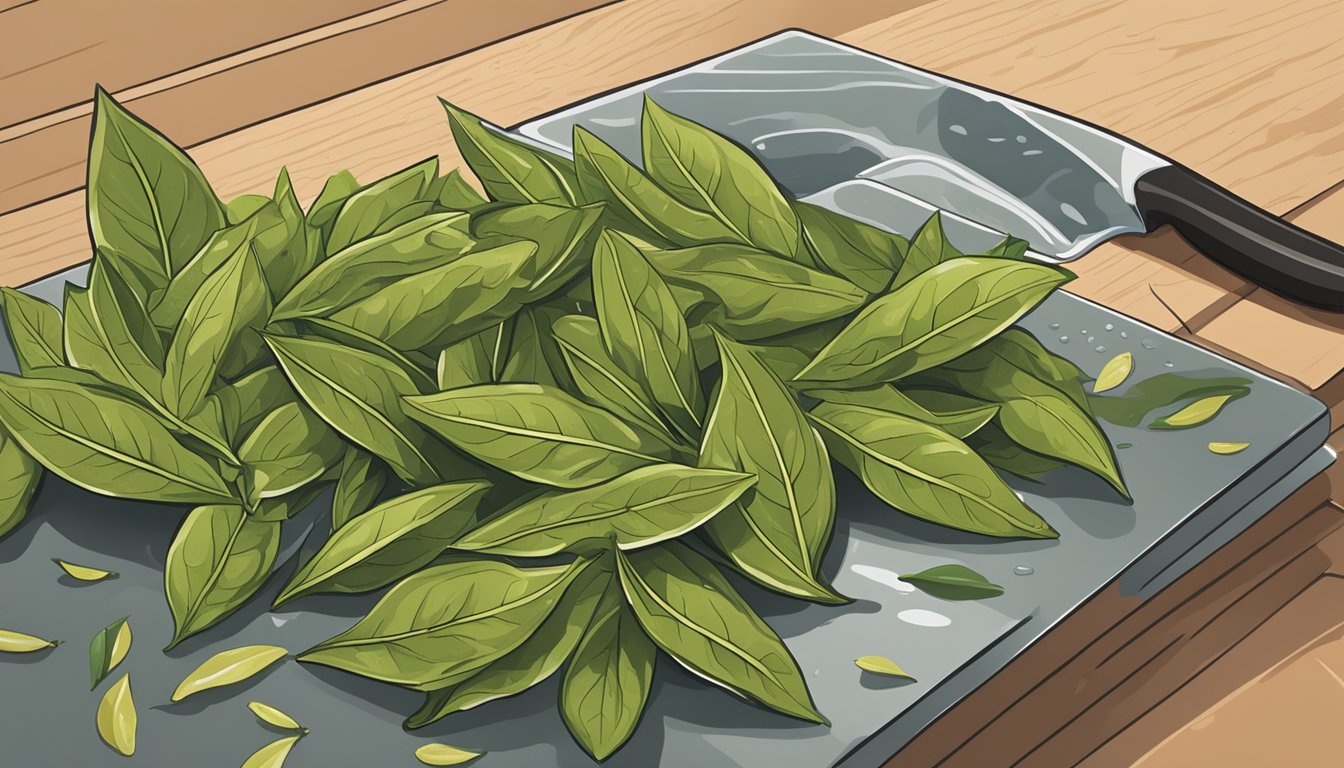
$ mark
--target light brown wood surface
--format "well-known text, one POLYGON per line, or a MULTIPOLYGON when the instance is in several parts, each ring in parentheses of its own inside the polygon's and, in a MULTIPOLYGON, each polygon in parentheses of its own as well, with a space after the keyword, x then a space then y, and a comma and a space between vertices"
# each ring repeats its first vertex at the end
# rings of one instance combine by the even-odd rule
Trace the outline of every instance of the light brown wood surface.
MULTIPOLYGON (((50 27, 76 0, 0 3, 0 80, 7 95, 0 116, 0 276, 17 285, 88 259, 81 182, 89 83, 101 79, 192 152, 223 197, 269 190, 281 165, 287 165, 301 197, 311 198, 329 174, 345 168, 370 178, 438 153, 448 165, 459 163, 437 101, 440 95, 505 125, 784 29, 799 27, 1028 99, 1116 130, 1200 171, 1248 200, 1335 240, 1344 239, 1344 2, 1299 0, 1274 4, 1155 0, 1064 2, 736 0, 623 0, 614 3, 349 0, 324 4, 240 2, 198 11, 164 0, 133 0, 139 8, 161 7, 159 23, 184 29, 158 48, 143 27, 128 29, 120 6, 99 3, 50 27)), ((1104 592, 922 735, 890 766, 1088 765, 1229 766, 1266 740, 1255 719, 1276 716, 1310 755, 1344 755, 1344 728, 1312 727, 1331 691, 1327 669, 1344 677, 1342 577, 1344 470, 1332 470, 1160 595, 1146 602, 1104 592)), ((1338 315, 1301 308, 1255 287, 1202 257, 1171 231, 1119 239, 1077 261, 1071 290, 1283 378, 1344 411, 1344 324, 1338 315)))

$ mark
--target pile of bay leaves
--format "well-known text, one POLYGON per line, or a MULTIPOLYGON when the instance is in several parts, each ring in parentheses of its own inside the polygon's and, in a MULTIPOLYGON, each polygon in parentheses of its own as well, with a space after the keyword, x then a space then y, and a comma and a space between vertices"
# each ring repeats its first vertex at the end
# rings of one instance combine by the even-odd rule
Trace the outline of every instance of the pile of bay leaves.
POLYGON ((909 239, 788 198, 743 148, 648 101, 643 112, 640 167, 580 127, 571 160, 535 149, 446 104, 455 141, 486 194, 429 160, 367 185, 340 172, 305 211, 282 170, 273 193, 221 202, 186 154, 99 91, 88 168, 88 219, 95 252, 86 287, 68 286, 62 309, 5 288, 3 314, 23 375, 0 375, 0 533, 20 521, 45 470, 99 494, 192 506, 166 556, 165 589, 179 641, 218 622, 250 598, 276 570, 281 527, 333 483, 329 538, 294 574, 275 604, 314 594, 389 590, 364 619, 299 658, 427 693, 410 727, 526 689, 564 668, 559 707, 575 738, 598 760, 618 749, 637 727, 659 651, 709 681, 790 716, 823 723, 791 654, 724 573, 802 600, 843 603, 819 569, 836 516, 833 459, 900 513, 991 537, 1051 537, 1057 534, 1004 483, 995 468, 1031 477, 1068 462, 1091 471, 1125 493, 1110 446, 1090 416, 1079 370, 1010 325, 1071 276, 1022 258, 1026 243, 1010 238, 986 255, 959 254, 933 218, 909 239))

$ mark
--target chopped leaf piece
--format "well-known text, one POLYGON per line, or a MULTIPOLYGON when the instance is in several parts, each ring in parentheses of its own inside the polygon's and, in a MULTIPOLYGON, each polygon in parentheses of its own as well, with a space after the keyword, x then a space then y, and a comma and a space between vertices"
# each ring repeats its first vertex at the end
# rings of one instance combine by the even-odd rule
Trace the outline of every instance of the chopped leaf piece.
POLYGON ((264 746, 251 755, 240 768, 281 768, 289 753, 304 735, 303 734, 284 738, 272 742, 264 746))
POLYGON ((1003 594, 1004 590, 1001 586, 990 582, 981 574, 965 566, 957 564, 949 564, 929 568, 921 572, 901 575, 901 580, 911 583, 927 593, 946 600, 973 600, 994 597, 1003 594))
POLYGON ((874 655, 868 655, 855 659, 855 665, 862 670, 871 673, 886 676, 904 678, 912 681, 916 679, 887 657, 874 655))
POLYGON ((300 731, 302 735, 307 735, 309 730, 301 725, 291 717, 277 708, 258 701, 252 701, 247 705, 249 710, 261 720, 266 723, 275 727, 287 730, 300 731))
POLYGON ((137 714, 131 691, 128 673, 124 675, 108 689, 101 699, 96 711, 96 724, 99 735, 108 746, 124 756, 130 756, 134 754, 136 746, 137 714))
POLYGON ((1211 452, 1221 455, 1231 455, 1239 453, 1243 451, 1250 446, 1250 443, 1244 442, 1210 442, 1207 447, 1211 452))
POLYGON ((119 574, 115 572, 88 566, 79 565, 58 559, 52 559, 66 574, 80 581, 94 582, 117 578, 119 574))
POLYGON ((11 630, 0 629, 0 652, 15 653, 29 653, 57 647, 62 641, 48 640, 31 635, 11 630))
POLYGON ((91 679, 90 690, 94 688, 104 679, 123 661, 131 646, 132 634, 128 620, 123 618, 111 624, 96 634, 91 641, 89 652, 91 679))
POLYGON ((430 743, 416 749, 415 756, 423 764, 433 766, 452 766, 464 764, 487 753, 468 750, 440 743, 430 743))
POLYGON ((189 696, 209 689, 237 683, 252 677, 286 656, 288 651, 281 647, 269 645, 250 645, 219 652, 201 664, 182 681, 171 696, 172 702, 178 702, 189 696))
POLYGON ((1124 382, 1131 373, 1133 366, 1132 352, 1125 352, 1116 356, 1106 363, 1093 384, 1093 393, 1100 393, 1115 388, 1124 382))
POLYGON ((1235 395, 1219 395, 1201 399, 1169 415, 1160 417, 1149 424, 1148 429, 1180 429, 1192 427, 1208 422, 1215 417, 1230 400, 1234 399, 1235 395))

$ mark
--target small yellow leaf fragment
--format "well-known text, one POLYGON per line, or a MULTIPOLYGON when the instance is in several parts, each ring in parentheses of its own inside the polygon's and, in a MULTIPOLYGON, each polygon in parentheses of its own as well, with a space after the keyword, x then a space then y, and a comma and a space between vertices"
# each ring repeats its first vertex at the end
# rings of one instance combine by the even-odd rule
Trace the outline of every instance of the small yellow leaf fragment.
POLYGON ((871 655, 861 657, 855 660, 855 665, 863 671, 886 676, 905 678, 913 681, 915 678, 890 659, 882 656, 871 655))
POLYGON ((1168 416, 1158 419, 1151 424, 1149 428, 1180 428, 1196 426, 1204 423, 1215 417, 1228 401, 1232 399, 1234 395, 1220 395, 1203 398, 1168 416))
POLYGON ((96 719, 97 730, 101 738, 113 749, 124 756, 132 756, 135 751, 137 716, 129 682, 129 675, 125 674, 106 691, 97 708, 96 719))
POLYGON ((280 739, 265 745, 250 756, 241 768, 281 768, 290 751, 302 736, 300 735, 280 739))
POLYGON ((204 690, 236 683, 251 677, 285 656, 289 653, 282 647, 266 645, 254 645, 241 647, 221 652, 208 659, 184 679, 171 696, 172 702, 178 702, 186 697, 204 690))
POLYGON ((253 701, 248 704, 248 708, 262 721, 275 727, 288 730, 299 731, 303 735, 307 735, 309 730, 301 725, 290 716, 276 708, 259 701, 253 701))
POLYGON ((449 766, 462 765, 486 753, 467 750, 439 743, 430 743, 422 746, 416 750, 415 756, 423 764, 433 766, 449 766))
POLYGON ((1210 442, 1207 447, 1211 452, 1221 455, 1230 455, 1239 453, 1249 447, 1251 443, 1243 442, 1210 442))
POLYGON ((10 630, 0 629, 0 652, 19 653, 35 652, 58 646, 60 641, 48 640, 31 635, 10 630))
POLYGON ((1131 352, 1124 352, 1116 356, 1106 363, 1094 383, 1093 392, 1098 393, 1115 388, 1124 382, 1132 372, 1133 366, 1133 360, 1131 352))
POLYGON ((120 575, 115 572, 88 566, 81 565, 58 559, 52 559, 67 575, 80 581, 89 582, 95 582, 116 578, 120 575))
POLYGON ((108 671, 115 669, 125 658, 132 644, 132 632, 128 621, 122 621, 114 640, 108 658, 108 671))

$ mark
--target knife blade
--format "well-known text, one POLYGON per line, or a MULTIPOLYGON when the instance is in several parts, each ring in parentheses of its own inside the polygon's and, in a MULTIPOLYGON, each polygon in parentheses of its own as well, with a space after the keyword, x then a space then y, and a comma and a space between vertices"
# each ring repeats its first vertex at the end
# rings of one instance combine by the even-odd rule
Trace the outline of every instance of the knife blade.
POLYGON ((1304 302, 1337 310, 1344 309, 1344 249, 1258 208, 1176 162, 1106 130, 1049 109, 798 30, 789 30, 690 66, 550 114, 514 128, 515 133, 555 150, 569 152, 573 124, 583 125, 637 163, 640 157, 638 120, 645 92, 670 110, 720 132, 752 152, 778 182, 796 196, 822 203, 833 202, 860 219, 907 234, 935 210, 943 210, 949 237, 966 251, 993 244, 1008 234, 1027 240, 1035 257, 1056 263, 1076 259, 1116 235, 1149 232, 1168 223, 1205 254, 1261 285, 1304 302))

